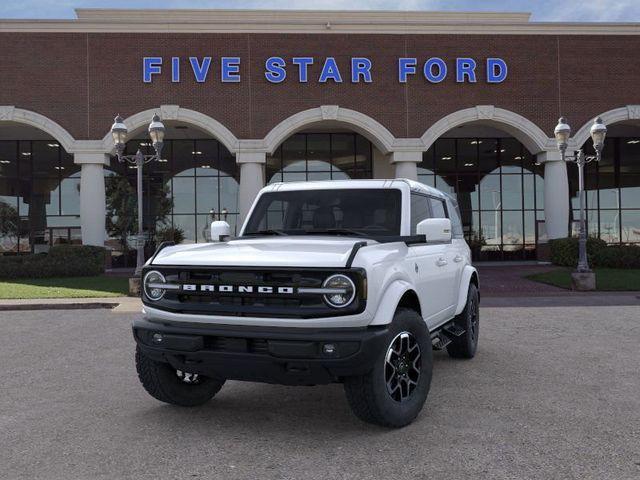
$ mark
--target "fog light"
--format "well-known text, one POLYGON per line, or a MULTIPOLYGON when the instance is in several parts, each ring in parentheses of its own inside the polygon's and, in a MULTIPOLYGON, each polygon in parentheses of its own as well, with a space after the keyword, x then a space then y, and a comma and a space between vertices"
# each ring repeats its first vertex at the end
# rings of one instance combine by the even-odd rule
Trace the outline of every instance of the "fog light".
POLYGON ((337 349, 336 345, 334 344, 328 343, 323 345, 323 353, 328 354, 330 355, 335 353, 337 349))
POLYGON ((157 343, 156 344, 162 343, 163 339, 163 335, 159 333, 155 333, 152 338, 153 343, 157 343))

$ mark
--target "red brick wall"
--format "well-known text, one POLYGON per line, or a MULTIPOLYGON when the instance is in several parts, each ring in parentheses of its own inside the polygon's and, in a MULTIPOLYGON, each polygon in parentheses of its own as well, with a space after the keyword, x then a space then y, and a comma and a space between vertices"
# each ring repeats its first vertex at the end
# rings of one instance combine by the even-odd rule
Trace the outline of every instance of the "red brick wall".
POLYGON ((629 104, 640 104, 640 63, 635 60, 640 47, 640 36, 411 35, 195 34, 92 34, 0 33, 0 105, 13 105, 40 113, 58 122, 77 139, 103 138, 117 112, 125 116, 164 104, 175 104, 205 113, 223 123, 239 138, 261 138, 281 120, 299 111, 325 104, 335 104, 362 112, 376 119, 398 137, 418 137, 435 121, 454 111, 480 104, 490 104, 516 112, 534 122, 551 135, 558 116, 564 113, 576 129, 598 113, 629 104), (293 56, 313 56, 317 62, 310 68, 309 84, 297 83, 297 69, 289 67, 287 81, 273 85, 264 79, 264 60, 273 54, 289 59, 293 56), (437 55, 447 61, 450 73, 441 84, 428 84, 421 75, 420 61, 437 55), (453 65, 456 56, 469 56, 478 60, 478 84, 456 84, 453 65), (350 84, 348 64, 352 56, 369 57, 373 62, 373 83, 350 84), (484 60, 490 56, 505 58, 509 67, 509 78, 502 84, 487 84, 484 78, 484 60), (326 56, 336 56, 345 82, 341 84, 317 84, 320 64, 326 56), (220 56, 241 56, 241 83, 220 83, 220 56), (196 84, 188 64, 188 56, 213 56, 212 66, 206 84, 196 84), (163 75, 149 84, 142 83, 142 60, 143 56, 164 56, 165 60, 163 75), (418 73, 405 84, 399 84, 397 77, 397 59, 402 56, 419 57, 418 73), (171 56, 182 57, 182 82, 171 83, 169 73, 171 56))

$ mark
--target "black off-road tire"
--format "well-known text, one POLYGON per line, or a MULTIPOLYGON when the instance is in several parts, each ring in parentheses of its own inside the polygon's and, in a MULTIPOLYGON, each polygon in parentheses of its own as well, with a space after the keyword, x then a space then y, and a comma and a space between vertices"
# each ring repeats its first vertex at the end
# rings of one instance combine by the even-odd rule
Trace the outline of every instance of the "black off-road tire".
MULTIPOLYGON (((372 370, 367 374, 360 376, 347 377, 344 382, 344 387, 349 405, 356 416, 366 422, 388 427, 397 428, 405 426, 412 422, 420 412, 426 400, 430 388, 432 373, 432 344, 429 332, 423 319, 417 312, 409 309, 399 308, 395 314, 390 329, 389 337, 384 350, 379 355, 372 370), (402 400, 396 400, 388 390, 386 378, 389 373, 400 371, 389 367, 387 360, 389 352, 395 340, 402 335, 406 338, 413 338, 414 344, 419 346, 419 374, 414 389, 402 400)), ((397 389, 394 395, 398 395, 397 389)), ((398 359, 402 357, 395 355, 398 359)))
POLYGON ((135 362, 139 379, 146 391, 157 400, 170 404, 187 407, 199 406, 211 400, 223 386, 224 381, 199 375, 196 383, 187 383, 179 377, 176 370, 166 363, 156 361, 148 357, 141 351, 140 347, 136 346, 135 362))
POLYGON ((470 283, 467 298, 467 302, 464 309, 453 321, 466 332, 459 337, 451 336, 452 341, 447 347, 447 351, 450 356, 454 358, 459 358, 470 359, 474 357, 477 351, 479 330, 479 297, 478 290, 475 284, 470 283))

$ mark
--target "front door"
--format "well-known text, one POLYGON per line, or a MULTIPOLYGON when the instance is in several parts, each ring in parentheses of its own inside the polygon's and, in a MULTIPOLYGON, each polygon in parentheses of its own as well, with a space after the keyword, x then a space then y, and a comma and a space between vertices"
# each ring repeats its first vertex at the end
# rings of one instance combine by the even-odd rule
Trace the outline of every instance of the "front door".
MULTIPOLYGON (((430 329, 437 326, 452 316, 457 298, 457 289, 456 282, 458 266, 454 259, 455 253, 451 243, 441 243, 417 244, 410 247, 409 259, 413 264, 415 275, 416 286, 423 305, 423 316, 430 329)), ((436 199, 417 193, 411 193, 411 234, 416 234, 415 229, 418 223, 427 218, 433 218, 442 215, 439 205, 430 203, 436 199)))
POLYGON ((410 261, 413 261, 416 275, 416 286, 423 305, 423 316, 429 328, 432 329, 450 318, 455 308, 453 297, 457 297, 456 279, 457 275, 457 265, 453 260, 454 254, 451 243, 442 243, 440 244, 428 244, 411 246, 410 261))

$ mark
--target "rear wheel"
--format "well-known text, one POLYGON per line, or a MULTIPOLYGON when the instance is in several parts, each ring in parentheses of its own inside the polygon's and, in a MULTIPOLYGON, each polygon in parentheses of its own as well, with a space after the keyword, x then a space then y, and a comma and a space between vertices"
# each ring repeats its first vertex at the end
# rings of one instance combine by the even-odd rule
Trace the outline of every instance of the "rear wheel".
POLYGON ((224 384, 224 380, 216 379, 174 369, 168 363, 158 362, 146 356, 137 345, 135 358, 138 375, 143 386, 150 395, 163 402, 176 405, 189 407, 201 405, 207 402, 217 394, 224 384))
POLYGON ((452 337, 452 341, 447 347, 447 351, 450 356, 454 358, 465 358, 469 359, 474 357, 477 350, 479 330, 479 299, 478 290, 475 284, 471 283, 468 290, 467 302, 463 311, 455 318, 454 323, 466 331, 464 334, 458 337, 452 337))
POLYGON ((420 412, 426 400, 430 387, 432 372, 432 345, 429 333, 423 320, 417 312, 407 309, 398 309, 391 324, 388 347, 379 356, 372 370, 365 375, 346 378, 344 384, 347 399, 352 410, 363 421, 389 427, 402 427, 412 422, 420 412))

